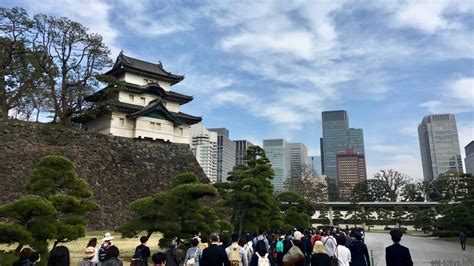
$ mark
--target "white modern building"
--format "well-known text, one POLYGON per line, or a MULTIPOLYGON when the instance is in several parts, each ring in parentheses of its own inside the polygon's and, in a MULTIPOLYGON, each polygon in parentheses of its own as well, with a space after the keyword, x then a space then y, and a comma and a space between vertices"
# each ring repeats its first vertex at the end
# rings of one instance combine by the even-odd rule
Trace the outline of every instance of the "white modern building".
POLYGON ((236 147, 235 142, 229 139, 229 131, 225 128, 211 128, 208 130, 217 133, 217 148, 218 152, 217 167, 217 182, 226 182, 229 175, 235 165, 236 161, 236 147))
POLYGON ((217 162, 218 160, 218 147, 217 142, 218 138, 217 133, 207 130, 201 122, 190 127, 190 136, 191 149, 201 167, 211 182, 212 183, 217 182, 218 168, 217 162))
POLYGON ((474 175, 474 141, 472 141, 466 146, 465 147, 465 155, 466 155, 465 159, 465 163, 466 173, 469 173, 474 175))
POLYGON ((290 176, 293 177, 301 177, 304 172, 308 170, 308 151, 306 146, 302 143, 289 143, 288 146, 290 153, 290 176))
POLYGON ((284 139, 270 139, 266 140, 263 140, 263 148, 265 151, 266 157, 269 159, 275 174, 271 182, 274 187, 275 191, 280 192, 284 191, 284 186, 285 182, 290 176, 290 154, 288 144, 284 139))
POLYGON ((180 112, 180 106, 192 101, 193 97, 185 95, 172 91, 171 87, 183 80, 185 76, 175 75, 165 70, 161 63, 155 64, 126 56, 120 52, 112 69, 104 75, 115 77, 120 83, 116 85, 111 85, 84 99, 95 104, 94 107, 83 115, 74 119, 74 122, 81 123, 84 130, 110 135, 131 138, 144 138, 189 144, 189 126, 201 122, 201 118, 180 112))

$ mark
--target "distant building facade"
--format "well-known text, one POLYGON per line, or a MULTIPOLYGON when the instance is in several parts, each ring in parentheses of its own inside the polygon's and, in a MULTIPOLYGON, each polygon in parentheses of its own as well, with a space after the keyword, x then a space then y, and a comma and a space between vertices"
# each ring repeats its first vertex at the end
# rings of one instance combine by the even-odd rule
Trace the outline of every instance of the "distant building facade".
POLYGON ((365 154, 356 152, 352 147, 343 152, 338 152, 336 156, 337 170, 337 178, 339 186, 339 201, 350 201, 351 195, 352 190, 356 184, 367 179, 366 173, 365 154))
POLYGON ((336 157, 337 153, 346 151, 346 149, 351 148, 357 153, 365 154, 364 145, 363 129, 349 128, 349 121, 347 113, 345 110, 337 110, 335 111, 328 111, 322 112, 322 120, 323 138, 320 139, 321 155, 321 160, 322 174, 333 180, 337 180, 337 168, 336 157))
POLYGON ((229 131, 225 128, 210 128, 209 131, 216 132, 217 134, 218 142, 217 140, 218 145, 217 176, 217 182, 226 182, 229 175, 235 165, 236 161, 236 147, 234 142, 229 139, 229 131))
POLYGON ((245 157, 247 153, 248 148, 253 145, 252 143, 246 140, 234 140, 236 148, 236 153, 235 157, 236 159, 236 165, 243 164, 245 163, 245 157))
POLYGON ((206 129, 203 124, 199 123, 190 127, 190 137, 191 149, 197 160, 199 164, 211 182, 212 183, 217 182, 217 178, 218 168, 217 164, 218 162, 218 149, 217 145, 218 137, 216 132, 212 132, 206 129))
POLYGON ((171 87, 183 80, 184 76, 172 74, 164 69, 161 63, 155 64, 126 56, 120 52, 113 67, 104 75, 115 77, 123 86, 109 86, 85 98, 85 100, 96 104, 95 116, 83 115, 72 119, 77 123, 81 123, 84 130, 109 135, 131 138, 142 138, 157 139, 177 143, 184 143, 189 144, 189 126, 201 122, 201 118, 180 112, 180 106, 192 101, 193 97, 171 91, 171 87))
POLYGON ((275 174, 271 182, 273 185, 275 190, 280 192, 284 190, 284 185, 285 181, 289 178, 290 174, 290 154, 288 144, 284 139, 270 139, 266 140, 263 140, 263 148, 268 159, 269 159, 275 174))
POLYGON ((474 175, 474 141, 472 141, 466 146, 465 147, 465 155, 466 153, 465 163, 466 173, 469 173, 474 175))
POLYGON ((306 146, 302 143, 290 143, 289 142, 288 147, 290 154, 290 176, 293 177, 301 177, 303 173, 307 170, 308 166, 308 151, 306 146))
POLYGON ((313 175, 317 175, 318 176, 322 175, 321 162, 321 156, 309 156, 308 158, 309 168, 313 175))
POLYGON ((439 177, 439 175, 449 171, 463 172, 462 161, 456 122, 454 114, 439 114, 437 115, 429 115, 424 117, 418 128, 419 139, 424 179, 426 181, 430 181, 439 177))

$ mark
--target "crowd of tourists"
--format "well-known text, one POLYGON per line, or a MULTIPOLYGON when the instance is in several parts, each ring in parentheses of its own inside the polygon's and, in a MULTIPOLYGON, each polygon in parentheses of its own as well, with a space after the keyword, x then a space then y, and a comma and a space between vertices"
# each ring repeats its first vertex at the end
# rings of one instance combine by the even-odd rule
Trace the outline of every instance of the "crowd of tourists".
MULTIPOLYGON (((215 233, 211 234, 209 241, 202 241, 200 233, 196 233, 191 240, 185 256, 181 257, 178 251, 176 239, 171 241, 168 249, 164 252, 151 253, 147 244, 148 238, 144 236, 140 238, 140 243, 136 248, 132 259, 131 266, 144 266, 150 263, 155 266, 275 266, 360 266, 371 266, 371 260, 367 247, 364 241, 364 231, 359 229, 343 230, 334 227, 324 229, 314 228, 307 230, 296 230, 270 234, 263 230, 253 236, 247 233, 241 235, 234 233, 229 241, 215 233)), ((123 266, 123 262, 119 258, 120 253, 118 247, 112 243, 113 237, 107 232, 103 238, 103 242, 97 249, 98 241, 95 237, 89 241, 84 253, 84 257, 78 266, 123 266)), ((386 265, 401 265, 408 266, 413 265, 408 248, 404 247, 399 244, 402 235, 400 231, 392 230, 391 234, 394 245, 386 248, 386 265)), ((47 266, 70 266, 69 250, 64 246, 57 246, 51 252, 47 262, 47 266)), ((39 254, 26 247, 20 254, 20 259, 12 266, 32 266, 39 262, 39 254)))

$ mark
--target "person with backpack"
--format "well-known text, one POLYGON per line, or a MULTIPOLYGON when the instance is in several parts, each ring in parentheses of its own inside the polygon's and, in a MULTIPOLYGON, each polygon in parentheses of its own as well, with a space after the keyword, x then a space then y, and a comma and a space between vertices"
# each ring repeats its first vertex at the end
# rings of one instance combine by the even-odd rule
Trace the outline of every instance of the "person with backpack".
POLYGON ((177 247, 177 243, 176 239, 173 239, 170 244, 168 249, 165 253, 167 257, 167 262, 165 263, 169 266, 179 266, 179 261, 180 263, 177 247))
POLYGON ((285 255, 294 247, 298 248, 301 252, 302 256, 300 260, 295 262, 294 263, 295 266, 305 266, 305 255, 304 257, 305 251, 305 246, 302 240, 303 236, 303 234, 299 231, 295 231, 293 234, 293 239, 289 241, 286 241, 286 243, 284 247, 284 254, 283 263, 285 266, 285 255))
POLYGON ((265 244, 267 251, 269 250, 269 244, 268 240, 265 236, 265 231, 261 229, 260 228, 258 236, 256 236, 253 240, 253 247, 254 251, 256 249, 256 245, 258 241, 263 240, 265 244))
POLYGON ((242 234, 241 239, 240 237, 239 246, 240 244, 243 248, 245 252, 247 259, 247 260, 249 263, 254 252, 253 245, 253 240, 249 234, 247 232, 246 234, 242 234))
POLYGON ((252 257, 250 262, 250 266, 275 266, 272 256, 270 256, 267 250, 264 240, 259 240, 256 245, 255 251, 252 257))
POLYGON ((141 244, 136 247, 134 255, 132 257, 132 261, 131 266, 144 266, 148 265, 148 258, 151 256, 149 247, 146 246, 148 239, 146 236, 142 236, 140 239, 141 244))
POLYGON ((115 246, 110 246, 107 251, 107 259, 103 262, 100 263, 100 266, 123 266, 123 262, 118 258, 120 254, 119 249, 115 246))
POLYGON ((230 246, 225 249, 228 258, 231 266, 248 266, 248 262, 246 254, 246 251, 238 244, 239 240, 239 236, 237 233, 233 233, 231 237, 232 243, 230 246))
POLYGON ((111 247, 113 247, 113 243, 111 241, 115 238, 108 232, 104 234, 103 243, 99 249, 98 254, 98 256, 99 262, 103 262, 107 260, 109 257, 108 252, 111 247))
POLYGON ((284 253, 285 237, 287 235, 283 234, 276 239, 275 246, 276 257, 275 264, 278 266, 282 266, 283 264, 282 260, 283 260, 284 253))
POLYGON ((96 253, 96 251, 94 247, 87 247, 85 251, 83 259, 79 264, 78 266, 95 266, 99 265, 97 263, 92 261, 96 253))
POLYGON ((316 238, 315 241, 313 251, 314 255, 313 253, 311 260, 311 266, 331 266, 331 259, 328 255, 324 253, 324 245, 321 241, 320 235, 316 235, 320 238, 316 238))
POLYGON ((337 245, 337 241, 336 240, 332 235, 328 234, 323 239, 322 237, 322 241, 324 245, 324 249, 326 254, 330 257, 332 258, 336 249, 337 245))
POLYGON ((155 266, 165 266, 167 258, 165 254, 161 252, 160 252, 153 254, 151 260, 152 258, 153 264, 155 266))
POLYGON ((199 266, 199 264, 201 256, 201 251, 198 247, 198 246, 200 242, 198 238, 193 238, 191 241, 191 246, 187 251, 185 258, 185 266, 199 266))

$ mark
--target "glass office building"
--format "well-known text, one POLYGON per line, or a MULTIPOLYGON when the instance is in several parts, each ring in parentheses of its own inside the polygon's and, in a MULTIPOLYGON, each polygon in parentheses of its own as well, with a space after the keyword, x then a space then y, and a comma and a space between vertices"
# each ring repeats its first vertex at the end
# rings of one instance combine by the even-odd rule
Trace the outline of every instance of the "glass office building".
POLYGON ((285 140, 281 139, 271 139, 267 140, 263 140, 263 148, 265 151, 267 158, 269 159, 275 174, 271 182, 274 187, 275 191, 279 192, 284 191, 284 185, 285 181, 289 178, 290 174, 290 154, 288 144, 285 140))
POLYGON ((438 115, 429 115, 424 117, 418 128, 419 139, 421 156, 423 168, 424 181, 430 181, 439 177, 439 175, 450 171, 463 172, 462 161, 456 122, 454 114, 440 114, 438 115))

